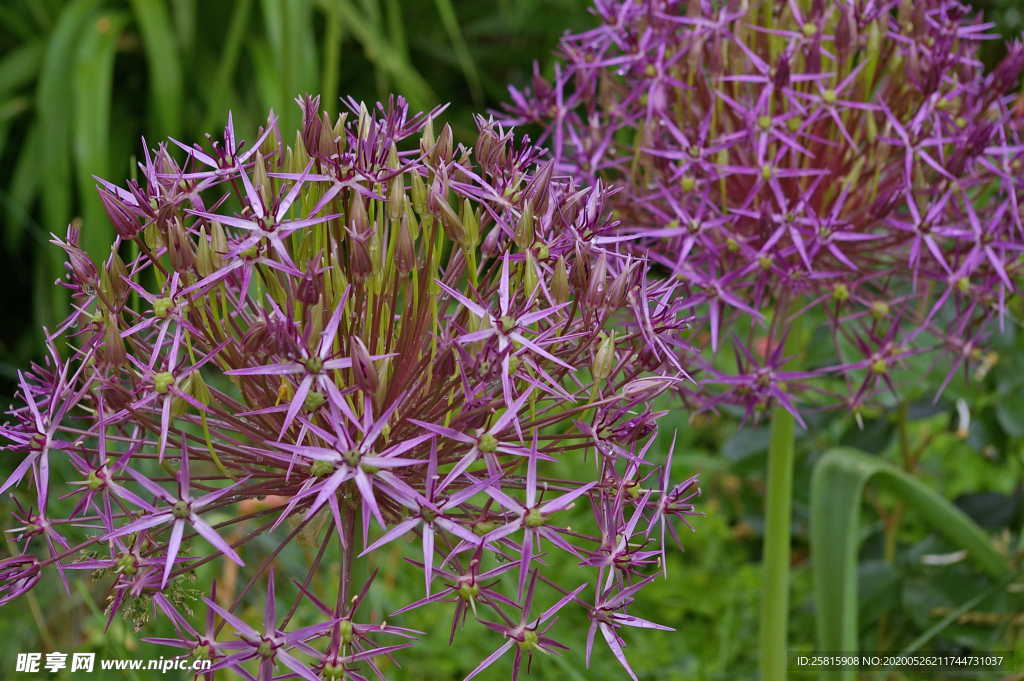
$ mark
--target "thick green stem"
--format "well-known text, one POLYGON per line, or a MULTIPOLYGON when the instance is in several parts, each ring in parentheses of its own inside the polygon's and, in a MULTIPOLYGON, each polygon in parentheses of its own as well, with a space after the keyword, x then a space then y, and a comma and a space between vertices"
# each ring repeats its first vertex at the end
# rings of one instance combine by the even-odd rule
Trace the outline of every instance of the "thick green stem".
POLYGON ((787 639, 792 487, 795 431, 794 416, 781 406, 775 406, 772 413, 766 497, 766 521, 763 543, 763 564, 764 576, 760 623, 760 665, 762 681, 785 681, 787 665, 787 639))

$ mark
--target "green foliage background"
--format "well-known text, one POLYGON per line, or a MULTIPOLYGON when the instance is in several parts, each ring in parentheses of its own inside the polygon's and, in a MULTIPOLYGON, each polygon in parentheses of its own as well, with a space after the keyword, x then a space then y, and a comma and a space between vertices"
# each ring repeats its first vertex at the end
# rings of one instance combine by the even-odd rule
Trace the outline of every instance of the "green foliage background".
MULTIPOLYGON (((170 134, 189 142, 222 127, 230 109, 241 137, 251 137, 272 107, 287 132, 300 122, 294 95, 318 91, 328 103, 343 94, 370 101, 399 91, 420 109, 448 100, 458 139, 473 142, 472 115, 501 105, 507 83, 528 83, 534 59, 549 71, 551 52, 562 32, 590 26, 586 0, 3 0, 0 9, 0 263, 5 305, 0 306, 0 395, 6 404, 17 368, 38 354, 39 327, 59 319, 67 302, 52 282, 63 270, 58 250, 47 244, 51 231, 61 236, 69 219, 81 216, 86 247, 98 256, 113 235, 95 195, 93 174, 120 182, 131 175, 143 133, 152 144, 170 134)), ((794 652, 814 650, 815 629, 808 542, 809 489, 813 464, 831 446, 852 446, 882 456, 953 500, 985 529, 1016 570, 1020 558, 1024 440, 1024 334, 1019 333, 1020 300, 1013 319, 989 349, 999 352, 999 367, 983 377, 964 375, 934 405, 929 394, 907 394, 859 427, 848 414, 816 415, 798 443, 791 637, 794 652), (960 397, 971 407, 972 423, 965 439, 958 435, 954 403, 960 397)), ((694 420, 677 410, 667 419, 662 448, 678 429, 677 474, 702 473, 706 516, 692 535, 683 530, 685 551, 670 555, 670 578, 646 589, 636 611, 678 629, 629 635, 629 654, 642 679, 664 681, 754 678, 766 427, 738 424, 730 415, 694 420)), ((931 565, 921 557, 952 551, 893 496, 868 488, 859 561, 861 645, 866 649, 899 651, 930 631, 928 646, 1023 653, 1021 597, 994 585, 966 563, 931 565), (973 600, 971 606, 943 627, 944 617, 973 600)), ((15 652, 33 650, 94 651, 105 657, 154 657, 168 652, 143 643, 127 618, 104 630, 103 584, 77 576, 70 597, 51 578, 29 597, 0 609, 0 678, 13 678, 15 652)), ((489 652, 495 640, 470 626, 453 649, 447 646, 448 623, 431 611, 403 617, 400 624, 426 630, 429 643, 399 656, 405 667, 388 671, 392 679, 458 680, 489 652)), ((580 644, 564 657, 537 661, 535 679, 623 679, 613 657, 598 643, 590 671, 584 669, 580 644)), ((397 581, 394 569, 384 571, 369 603, 378 615, 420 596, 422 585, 397 581)), ((1024 30, 1024 11, 1015 0, 976 2, 1007 36, 1024 30)), ((296 573, 307 557, 300 545, 282 555, 281 574, 296 573)), ((580 642, 585 622, 567 617, 558 626, 563 639, 580 642)), ((203 591, 217 574, 211 566, 189 588, 203 591)), ((508 666, 498 663, 483 678, 506 678, 508 666)), ((988 62, 997 59, 1002 46, 995 42, 984 51, 988 62)), ((8 499, 4 499, 1 525, 10 527, 8 499)), ((393 569, 402 558, 400 546, 388 557, 393 569)), ((879 674, 869 678, 938 678, 879 674)), ((11 461, 0 461, 0 475, 6 476, 11 461)), ((300 610, 298 621, 316 616, 300 610)))

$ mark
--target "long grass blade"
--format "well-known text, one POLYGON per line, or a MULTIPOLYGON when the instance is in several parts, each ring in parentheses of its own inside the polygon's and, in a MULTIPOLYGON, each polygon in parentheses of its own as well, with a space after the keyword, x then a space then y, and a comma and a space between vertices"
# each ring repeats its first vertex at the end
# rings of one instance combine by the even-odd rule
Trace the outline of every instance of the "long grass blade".
POLYGON ((456 59, 469 85, 472 98, 475 103, 482 101, 483 95, 480 77, 469 49, 461 31, 459 22, 451 0, 435 0, 435 4, 445 30, 448 35, 456 59))
POLYGON ((78 57, 73 74, 73 87, 75 115, 73 130, 74 134, 74 154, 83 219, 82 246, 97 263, 109 253, 109 245, 113 240, 113 230, 95 190, 94 175, 105 177, 109 175, 110 151, 110 117, 113 89, 113 71, 118 40, 128 17, 122 13, 103 14, 85 33, 79 46, 78 57))
POLYGON ((183 81, 180 56, 168 10, 163 0, 132 0, 131 4, 141 31, 151 83, 151 115, 155 127, 154 134, 159 137, 174 136, 180 134, 182 105, 184 100, 183 81))
MULTIPOLYGON (((854 653, 858 648, 857 556, 860 537, 860 507, 865 486, 872 481, 898 495, 911 511, 915 512, 954 545, 967 550, 969 559, 985 572, 997 578, 1009 576, 1010 566, 981 529, 949 501, 920 481, 880 459, 852 449, 837 449, 828 452, 817 462, 812 478, 810 531, 818 642, 819 650, 854 653)), ((854 670, 838 672, 837 679, 854 679, 854 670)))
POLYGON ((427 108, 436 102, 436 96, 422 76, 405 60, 398 54, 388 40, 352 4, 349 0, 339 0, 337 8, 345 24, 345 28, 362 46, 368 59, 377 65, 394 79, 398 91, 408 99, 412 107, 418 109, 427 108))
POLYGON ((233 76, 237 68, 243 40, 250 20, 252 0, 237 0, 234 4, 223 47, 218 56, 218 63, 207 103, 207 112, 202 129, 207 130, 211 129, 215 123, 223 121, 226 117, 226 108, 233 76))
MULTIPOLYGON (((46 242, 46 232, 62 233, 71 216, 72 204, 72 190, 70 154, 70 134, 73 111, 68 98, 67 76, 72 71, 80 34, 93 16, 98 0, 73 0, 62 10, 48 44, 38 85, 37 102, 40 129, 46 132, 41 136, 40 173, 40 185, 47 188, 45 200, 41 202, 44 233, 35 235, 39 241, 46 242)), ((60 288, 47 285, 35 288, 37 298, 35 307, 39 325, 61 318, 65 310, 65 296, 60 288)), ((48 246, 40 249, 37 280, 52 282, 62 272, 62 257, 57 249, 48 246)))
POLYGON ((11 93, 28 84, 37 76, 43 60, 45 44, 40 39, 23 45, 12 51, 0 60, 0 100, 4 99, 11 93))

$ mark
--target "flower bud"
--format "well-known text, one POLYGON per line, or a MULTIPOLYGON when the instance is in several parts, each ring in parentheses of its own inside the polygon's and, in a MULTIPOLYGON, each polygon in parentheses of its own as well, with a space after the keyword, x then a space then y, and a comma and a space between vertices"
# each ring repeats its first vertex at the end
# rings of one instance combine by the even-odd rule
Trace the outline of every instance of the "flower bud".
POLYGON ((534 221, 533 209, 531 204, 528 200, 524 207, 515 229, 514 240, 518 248, 522 251, 526 251, 531 247, 535 240, 534 221))
POLYGON ((413 208, 421 216, 427 215, 428 198, 428 194, 425 182, 419 173, 413 172, 411 175, 411 184, 410 191, 413 208))
POLYGON ((35 557, 28 555, 18 555, 0 560, 0 606, 5 605, 16 598, 32 589, 41 577, 39 562, 35 557))
POLYGON ((479 223, 475 211, 470 203, 468 199, 464 199, 460 220, 464 234, 464 241, 460 243, 464 248, 471 249, 475 248, 479 242, 479 223))
POLYGON ((436 141, 432 118, 428 118, 422 129, 420 142, 419 145, 421 153, 425 156, 429 156, 436 145, 436 141))
POLYGON ((350 237, 347 241, 348 251, 347 269, 346 274, 353 280, 361 280, 370 275, 373 271, 373 264, 367 242, 367 240, 359 235, 350 232, 350 237))
POLYGON ((555 265, 551 282, 551 291, 554 298, 557 303, 566 303, 569 299, 569 277, 567 268, 564 257, 560 256, 555 265))
POLYGON ((101 365, 108 368, 115 368, 124 366, 127 361, 126 348, 115 318, 109 314, 105 314, 102 323, 102 338, 96 349, 98 359, 101 365))
POLYGON ((364 239, 368 236, 370 229, 369 221, 363 197, 357 191, 352 191, 347 217, 348 225, 351 232, 358 237, 364 239))
POLYGON ((374 396, 378 387, 378 376, 369 352, 359 336, 351 336, 350 343, 353 376, 357 386, 368 396, 374 396))
POLYGON ((318 267, 319 255, 310 259, 302 278, 296 290, 296 298, 301 302, 307 305, 311 305, 318 302, 323 287, 322 280, 322 274, 318 267))
POLYGON ((127 300, 130 290, 125 281, 128 276, 127 268, 117 252, 112 252, 110 257, 100 276, 99 290, 112 310, 119 310, 127 300))
POLYGON ((191 238, 176 217, 169 226, 166 237, 168 251, 173 269, 178 272, 183 273, 191 270, 195 263, 195 253, 191 238))
POLYGON ((339 138, 331 125, 327 112, 322 112, 317 147, 319 156, 326 159, 332 158, 339 153, 339 146, 338 142, 339 138))
POLYGON ((66 240, 62 242, 56 238, 51 242, 60 247, 65 251, 67 258, 65 265, 71 278, 84 290, 94 290, 98 284, 98 272, 96 266, 88 255, 80 246, 81 220, 76 218, 68 226, 66 232, 66 240))
POLYGON ((416 256, 413 243, 412 238, 409 232, 409 218, 408 214, 403 214, 397 231, 394 255, 396 267, 401 274, 407 274, 416 268, 416 256))
POLYGON ((453 155, 453 133, 450 125, 446 123, 441 132, 436 143, 430 153, 430 160, 433 165, 446 165, 451 162, 453 155))
POLYGON ((116 232, 123 240, 130 241, 136 237, 141 227, 134 213, 124 204, 120 198, 104 188, 97 186, 97 190, 102 204, 116 232))
POLYGON ((586 304, 595 307, 601 306, 605 299, 606 285, 607 261, 606 256, 603 252, 599 257, 596 264, 590 273, 586 286, 584 297, 586 304))
POLYGON ((600 334, 600 342, 593 361, 592 372, 595 377, 600 380, 606 380, 613 372, 615 364, 615 348, 614 331, 610 335, 600 334))
POLYGON ((388 217, 392 220, 398 220, 404 215, 405 211, 407 198, 403 174, 398 173, 389 181, 389 189, 387 199, 388 217))
POLYGON ((318 115, 319 109, 319 96, 303 95, 295 100, 303 112, 303 126, 301 132, 301 142, 308 155, 314 157, 319 155, 319 146, 322 122, 318 115))

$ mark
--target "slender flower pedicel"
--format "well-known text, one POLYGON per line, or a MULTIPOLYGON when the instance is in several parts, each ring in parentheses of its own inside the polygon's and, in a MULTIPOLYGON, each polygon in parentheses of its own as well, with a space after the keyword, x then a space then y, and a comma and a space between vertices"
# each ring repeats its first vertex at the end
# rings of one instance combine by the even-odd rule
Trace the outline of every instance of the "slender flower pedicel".
POLYGON ((474 148, 454 144, 450 127, 434 130, 440 110, 413 116, 397 97, 372 109, 353 101, 333 123, 314 97, 302 97, 303 127, 288 146, 272 116, 251 146, 237 138, 230 118, 223 137, 202 147, 175 141, 144 150, 139 180, 121 186, 99 179, 98 191, 119 236, 100 268, 78 247, 76 226, 57 244, 66 251, 74 312, 47 337, 47 361, 19 374, 19 401, 1 431, 19 462, 1 489, 36 501, 15 536, 24 554, 0 562, 2 603, 27 591, 53 568, 92 571, 110 587, 109 618, 163 616, 179 634, 151 640, 213 661, 213 668, 267 681, 285 675, 324 680, 383 678, 381 659, 397 664, 421 632, 372 618, 360 607, 380 568, 423 587, 424 595, 390 616, 425 607, 453 610, 452 639, 464 628, 494 639, 496 651, 469 674, 473 677, 514 647, 512 677, 537 654, 565 648, 547 635, 560 611, 577 607, 594 623, 627 671, 622 627, 656 626, 625 612, 639 590, 664 568, 664 531, 695 514, 696 479, 672 486, 671 457, 653 447, 658 417, 648 401, 686 378, 670 347, 687 320, 673 281, 644 281, 645 262, 621 253, 605 185, 582 186, 558 176, 536 148, 483 118, 474 148), (200 604, 187 587, 195 572, 212 562, 242 579, 221 581, 200 604), (51 516, 65 476, 79 477, 72 514, 51 516), (566 554, 578 573, 563 585, 543 558, 555 552, 566 554), (284 573, 297 555, 298 545, 309 547, 301 574, 284 573), (262 622, 250 621, 244 605, 261 599, 262 622), (414 542, 405 562, 379 558, 414 542), (193 605, 205 610, 205 625, 192 620, 193 605))

